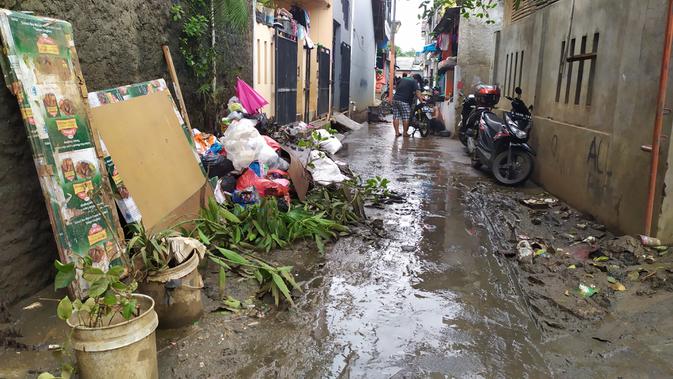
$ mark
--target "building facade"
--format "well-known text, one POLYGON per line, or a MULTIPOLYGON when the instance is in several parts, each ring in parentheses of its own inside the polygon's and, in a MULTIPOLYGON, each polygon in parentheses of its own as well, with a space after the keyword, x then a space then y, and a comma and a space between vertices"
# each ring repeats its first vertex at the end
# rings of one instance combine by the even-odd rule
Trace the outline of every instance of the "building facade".
MULTIPOLYGON (((595 216, 599 221, 626 233, 643 233, 645 221, 651 154, 640 147, 651 144, 668 1, 662 0, 626 1, 598 0, 552 0, 540 2, 523 1, 519 9, 515 9, 512 0, 507 0, 505 7, 505 26, 495 35, 497 60, 493 72, 495 81, 501 85, 504 94, 511 94, 516 86, 522 87, 525 101, 534 105, 534 123, 531 140, 538 153, 534 179, 548 190, 579 209, 595 216)), ((665 184, 673 184, 673 174, 667 171, 665 161, 672 163, 668 154, 670 138, 663 143, 653 226, 659 225, 659 235, 670 242, 673 235, 673 201, 670 195, 663 197, 665 184)), ((671 115, 664 116, 664 136, 671 136, 671 115)), ((671 88, 669 84, 667 107, 671 108, 671 88)))
POLYGON ((268 8, 256 3, 255 7, 253 38, 253 60, 254 88, 271 103, 262 110, 282 124, 302 120, 306 122, 326 118, 333 112, 348 110, 351 103, 362 110, 373 103, 375 76, 374 31, 371 0, 320 0, 286 1, 280 0, 273 3, 276 8, 268 8))

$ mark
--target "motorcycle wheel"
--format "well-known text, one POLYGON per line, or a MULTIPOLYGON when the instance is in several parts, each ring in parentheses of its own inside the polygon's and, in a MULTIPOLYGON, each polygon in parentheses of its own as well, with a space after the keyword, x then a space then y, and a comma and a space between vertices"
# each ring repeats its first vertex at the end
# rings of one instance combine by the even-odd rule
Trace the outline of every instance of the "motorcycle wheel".
POLYGON ((515 149, 511 151, 511 162, 508 161, 509 154, 507 150, 504 151, 497 155, 493 161, 492 166, 492 172, 497 181, 503 184, 512 186, 520 184, 526 181, 533 172, 534 164, 533 160, 530 154, 520 149, 515 149))
POLYGON ((425 115, 424 115, 422 116, 421 116, 417 124, 416 128, 419 132, 422 137, 424 137, 428 136, 429 132, 429 121, 425 115))

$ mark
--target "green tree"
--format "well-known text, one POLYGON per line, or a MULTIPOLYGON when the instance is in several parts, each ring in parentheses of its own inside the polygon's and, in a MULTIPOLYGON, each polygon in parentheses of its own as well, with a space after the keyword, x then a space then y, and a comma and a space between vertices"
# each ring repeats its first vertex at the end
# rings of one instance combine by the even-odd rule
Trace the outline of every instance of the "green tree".
POLYGON ((217 68, 216 51, 215 47, 218 43, 218 35, 228 28, 236 32, 243 32, 248 27, 249 17, 249 3, 245 0, 177 0, 170 10, 173 21, 180 24, 182 32, 180 39, 180 52, 186 64, 196 79, 198 90, 204 101, 206 119, 215 119, 218 105, 218 94, 222 92, 217 85, 218 71, 224 73, 235 72, 229 67, 217 68))
MULTIPOLYGON (((489 11, 493 9, 497 6, 499 0, 423 0, 419 7, 420 10, 419 19, 426 19, 430 17, 438 10, 444 9, 448 7, 461 7, 461 13, 464 17, 468 18, 472 16, 486 20, 486 23, 494 23, 494 21, 490 19, 489 11)), ((514 0, 514 4, 515 10, 519 8, 523 0, 514 0)), ((545 0, 532 0, 537 2, 545 0)))

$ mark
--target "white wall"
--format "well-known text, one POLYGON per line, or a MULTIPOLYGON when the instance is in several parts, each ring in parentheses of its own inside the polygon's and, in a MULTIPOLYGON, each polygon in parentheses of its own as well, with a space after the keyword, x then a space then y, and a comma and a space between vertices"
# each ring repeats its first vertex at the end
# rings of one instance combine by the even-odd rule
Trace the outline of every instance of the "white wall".
POLYGON ((351 101, 355 103, 357 110, 362 110, 369 106, 373 105, 375 85, 376 47, 374 35, 372 7, 371 0, 351 0, 351 6, 355 7, 354 11, 355 15, 352 21, 353 27, 353 43, 351 47, 351 74, 350 91, 351 101))

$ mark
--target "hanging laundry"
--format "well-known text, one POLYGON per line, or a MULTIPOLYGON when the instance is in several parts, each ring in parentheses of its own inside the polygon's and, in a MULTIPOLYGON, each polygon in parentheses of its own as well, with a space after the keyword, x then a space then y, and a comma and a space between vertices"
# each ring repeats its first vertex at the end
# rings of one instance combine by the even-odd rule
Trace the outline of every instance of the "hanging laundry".
POLYGON ((438 37, 437 42, 438 40, 438 46, 441 51, 447 51, 449 47, 450 37, 448 33, 441 33, 438 37))

